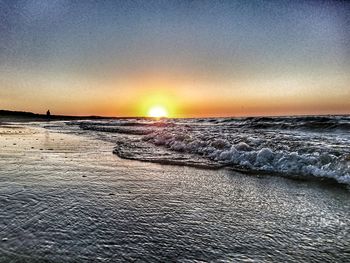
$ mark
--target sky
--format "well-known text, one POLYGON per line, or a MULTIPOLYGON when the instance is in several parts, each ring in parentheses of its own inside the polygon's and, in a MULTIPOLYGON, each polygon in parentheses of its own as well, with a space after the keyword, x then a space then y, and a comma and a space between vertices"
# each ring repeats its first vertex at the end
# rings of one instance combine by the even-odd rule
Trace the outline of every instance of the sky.
POLYGON ((321 114, 350 114, 350 3, 346 1, 253 1, 151 1, 32 0, 0 0, 0 109, 19 110, 43 113, 49 108, 53 114, 123 116, 145 116, 151 106, 158 105, 165 107, 171 117, 241 116, 321 114))

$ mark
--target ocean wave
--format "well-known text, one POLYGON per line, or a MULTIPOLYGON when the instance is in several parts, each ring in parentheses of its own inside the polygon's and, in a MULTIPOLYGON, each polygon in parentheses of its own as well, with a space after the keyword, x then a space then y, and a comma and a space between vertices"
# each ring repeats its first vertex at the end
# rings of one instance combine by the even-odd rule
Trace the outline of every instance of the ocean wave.
POLYGON ((251 117, 240 119, 232 119, 225 120, 226 123, 230 123, 235 126, 241 128, 268 129, 295 130, 309 130, 315 132, 338 131, 345 131, 350 132, 350 118, 347 116, 307 116, 303 117, 251 117))
POLYGON ((246 142, 239 142, 233 145, 227 140, 220 138, 216 138, 205 140, 201 140, 192 137, 188 133, 184 134, 170 134, 166 132, 156 132, 144 136, 143 140, 158 146, 163 146, 173 151, 182 152, 199 155, 221 164, 242 169, 275 173, 279 173, 292 176, 297 175, 334 179, 340 183, 346 183, 350 184, 350 155, 345 155, 337 156, 328 152, 323 152, 301 153, 296 151, 280 150, 276 150, 266 147, 259 148, 246 142))
POLYGON ((115 120, 107 122, 99 121, 95 122, 91 121, 81 121, 76 123, 72 122, 68 124, 78 125, 81 129, 86 130, 90 130, 102 132, 117 133, 124 134, 143 135, 148 134, 152 132, 157 128, 172 127, 177 125, 171 122, 159 121, 149 121, 145 122, 144 120, 138 122, 133 120, 134 121, 126 120, 122 120, 114 121, 115 120))
POLYGON ((116 133, 123 134, 142 135, 148 134, 152 132, 154 131, 152 130, 143 128, 141 129, 134 128, 134 129, 119 127, 112 126, 94 125, 93 126, 89 125, 85 125, 81 124, 80 127, 81 129, 86 130, 91 130, 101 132, 116 133))
POLYGON ((214 169, 225 167, 246 172, 253 171, 290 176, 294 177, 330 179, 335 180, 340 183, 350 184, 350 134, 348 130, 350 123, 350 116, 308 116, 304 117, 260 117, 238 118, 170 119, 157 121, 150 119, 133 119, 71 122, 70 125, 77 125, 82 130, 97 134, 102 138, 116 143, 114 153, 123 158, 166 164, 184 165, 214 169))

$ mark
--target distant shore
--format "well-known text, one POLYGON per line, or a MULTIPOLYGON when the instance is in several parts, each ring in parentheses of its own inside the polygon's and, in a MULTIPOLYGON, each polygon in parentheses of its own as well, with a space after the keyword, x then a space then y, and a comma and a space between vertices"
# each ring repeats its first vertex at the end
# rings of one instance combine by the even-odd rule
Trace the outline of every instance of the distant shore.
POLYGON ((45 114, 40 114, 29 112, 20 111, 0 110, 0 126, 2 124, 1 123, 12 122, 22 122, 43 121, 47 121, 52 120, 56 121, 81 120, 112 119, 121 119, 130 118, 128 117, 114 117, 92 116, 78 116, 56 115, 52 115, 48 116, 45 114))
MULTIPOLYGON (((131 116, 127 117, 115 116, 99 116, 95 115, 85 116, 63 115, 52 115, 51 114, 49 118, 46 114, 41 114, 23 111, 0 110, 0 124, 5 122, 21 122, 44 121, 53 120, 58 121, 81 120, 94 120, 117 119, 146 119, 153 118, 144 116, 131 116)), ((249 119, 254 118, 268 118, 301 117, 305 117, 322 116, 326 117, 331 116, 350 116, 350 114, 323 114, 319 115, 301 115, 281 116, 277 115, 265 116, 230 116, 232 117, 224 116, 219 116, 215 117, 213 116, 201 117, 197 117, 202 119, 225 118, 238 118, 236 119, 245 118, 249 119)), ((196 119, 196 117, 183 117, 182 119, 196 119)))

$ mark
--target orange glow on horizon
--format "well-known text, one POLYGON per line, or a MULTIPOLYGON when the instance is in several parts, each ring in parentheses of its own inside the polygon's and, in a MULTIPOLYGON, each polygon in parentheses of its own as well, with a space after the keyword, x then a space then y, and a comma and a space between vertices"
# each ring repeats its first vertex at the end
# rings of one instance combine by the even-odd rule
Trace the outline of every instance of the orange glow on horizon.
MULTIPOLYGON (((294 78, 267 79, 259 82, 238 79, 229 83, 198 78, 198 76, 182 76, 167 74, 157 70, 157 72, 137 75, 127 75, 121 79, 113 78, 102 80, 95 80, 80 78, 76 79, 72 76, 56 76, 47 75, 39 78, 37 74, 21 74, 22 82, 18 84, 16 79, 9 73, 4 77, 0 99, 0 109, 21 110, 44 114, 49 108, 54 115, 59 115, 127 117, 143 117, 150 116, 150 109, 156 106, 161 106, 166 110, 168 118, 207 117, 273 116, 293 115, 332 114, 350 114, 349 91, 344 88, 348 82, 342 77, 320 79, 325 87, 331 86, 332 83, 339 83, 332 88, 324 88, 326 92, 316 92, 321 88, 306 77, 294 78), (39 96, 31 91, 31 87, 37 87, 41 92, 39 96), (13 87, 19 85, 20 93, 13 93, 13 87), (45 93, 46 88, 50 86, 50 91, 45 93), (274 93, 266 91, 273 89, 274 93), (285 90, 286 86, 291 87, 285 90)), ((151 115, 165 115, 159 113, 151 115)))

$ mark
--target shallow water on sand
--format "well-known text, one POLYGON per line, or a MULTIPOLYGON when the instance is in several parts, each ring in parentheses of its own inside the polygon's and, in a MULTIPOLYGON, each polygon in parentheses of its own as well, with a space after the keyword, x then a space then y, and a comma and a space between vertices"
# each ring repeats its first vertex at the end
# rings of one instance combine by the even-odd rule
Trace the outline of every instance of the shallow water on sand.
POLYGON ((346 188, 322 183, 297 181, 274 176, 245 175, 225 170, 214 171, 177 166, 168 166, 120 159, 112 153, 115 144, 76 135, 57 133, 40 128, 0 127, 0 262, 67 262, 176 261, 187 262, 210 261, 228 262, 237 261, 274 261, 278 262, 297 261, 340 262, 350 260, 350 193, 346 188))

